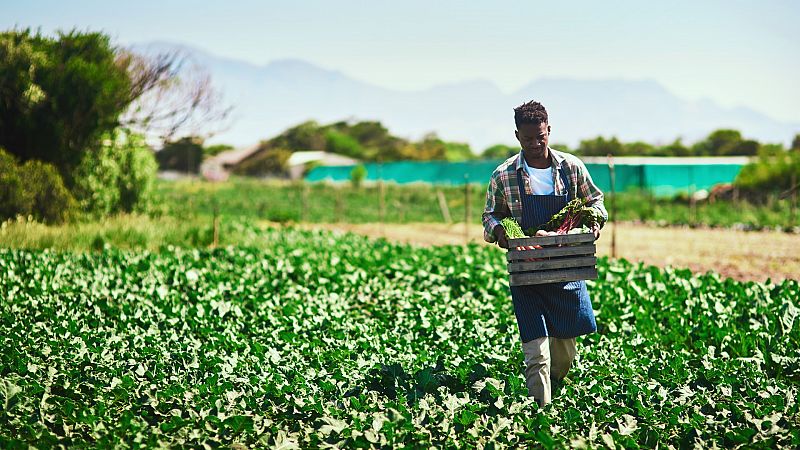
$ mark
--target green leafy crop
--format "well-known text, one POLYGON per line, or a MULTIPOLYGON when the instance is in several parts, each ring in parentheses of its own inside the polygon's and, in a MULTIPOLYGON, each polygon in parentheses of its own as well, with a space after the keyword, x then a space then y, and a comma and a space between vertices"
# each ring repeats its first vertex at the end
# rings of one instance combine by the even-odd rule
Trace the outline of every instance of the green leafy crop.
POLYGON ((599 227, 603 223, 603 218, 597 210, 586 205, 586 200, 576 198, 569 202, 545 224, 540 228, 547 231, 554 231, 560 234, 564 234, 573 229, 578 228, 586 228, 590 230, 595 227, 599 227))
POLYGON ((797 448, 800 443, 800 423, 797 398, 800 379, 800 288, 797 281, 741 283, 712 274, 694 275, 685 270, 661 269, 600 258, 598 280, 588 282, 599 331, 579 339, 578 357, 551 405, 540 410, 526 394, 519 340, 508 288, 503 251, 482 245, 419 248, 345 234, 302 232, 287 228, 264 233, 265 250, 231 247, 205 251, 165 248, 159 253, 110 250, 84 254, 0 249, 0 448, 106 447, 229 447, 236 443, 254 447, 431 448, 718 447, 797 448))
POLYGON ((526 237, 522 229, 515 219, 510 217, 506 217, 501 220, 501 224, 505 230, 507 237, 513 239, 518 238, 522 238, 526 237))

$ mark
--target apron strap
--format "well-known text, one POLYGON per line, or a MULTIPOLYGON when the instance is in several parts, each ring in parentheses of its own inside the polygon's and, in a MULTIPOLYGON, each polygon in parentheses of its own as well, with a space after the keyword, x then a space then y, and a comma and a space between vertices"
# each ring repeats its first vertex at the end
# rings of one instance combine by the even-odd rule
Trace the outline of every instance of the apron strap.
POLYGON ((558 168, 560 176, 560 177, 564 186, 564 188, 566 191, 567 199, 568 201, 572 200, 572 195, 569 181, 562 167, 558 168))

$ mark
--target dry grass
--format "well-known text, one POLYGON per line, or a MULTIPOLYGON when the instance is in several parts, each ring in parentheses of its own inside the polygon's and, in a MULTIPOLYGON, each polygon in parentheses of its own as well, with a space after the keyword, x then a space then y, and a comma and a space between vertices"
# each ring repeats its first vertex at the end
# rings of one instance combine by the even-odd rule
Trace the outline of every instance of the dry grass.
MULTIPOLYGON (((749 281, 800 279, 800 235, 772 231, 752 232, 717 229, 664 228, 628 223, 616 224, 617 257, 662 267, 669 266, 691 269, 696 272, 713 271, 738 280, 749 281)), ((190 247, 207 247, 211 242, 211 220, 180 220, 173 218, 151 218, 140 216, 120 216, 93 223, 50 226, 24 221, 5 221, 0 227, 0 247, 85 251, 105 247, 157 250, 167 244, 190 247)), ((462 244, 468 241, 483 243, 481 226, 472 225, 466 231, 463 223, 450 225, 440 223, 388 224, 369 223, 365 224, 301 224, 300 227, 348 231, 373 237, 385 237, 389 240, 423 245, 462 244)), ((220 245, 259 245, 260 232, 256 229, 246 233, 227 227, 224 221, 220 245)), ((599 255, 611 255, 611 224, 605 228, 598 244, 599 255)), ((261 225, 280 226, 279 224, 265 222, 261 225)))
MULTIPOLYGON (((774 281, 786 279, 800 279, 800 235, 772 231, 750 232, 722 229, 661 228, 636 224, 621 223, 616 225, 616 256, 629 260, 662 267, 670 266, 690 269, 695 272, 714 271, 724 276, 743 281, 763 281, 769 278, 774 281)), ((303 227, 348 231, 374 237, 385 237, 390 240, 425 245, 462 244, 466 242, 464 224, 307 224, 303 227)), ((599 255, 611 255, 612 225, 608 225, 597 242, 599 255)), ((470 226, 468 232, 472 242, 482 242, 482 227, 470 226)))

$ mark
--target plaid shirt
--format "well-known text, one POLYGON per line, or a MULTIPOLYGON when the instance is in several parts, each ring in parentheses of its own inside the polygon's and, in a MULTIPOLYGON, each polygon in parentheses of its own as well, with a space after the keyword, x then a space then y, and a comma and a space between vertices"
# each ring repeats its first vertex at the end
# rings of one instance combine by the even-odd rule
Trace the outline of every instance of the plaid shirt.
MULTIPOLYGON (((532 194, 529 175, 523 166, 522 152, 511 157, 498 166, 492 174, 487 191, 487 199, 482 218, 484 229, 484 239, 488 242, 496 242, 493 231, 503 218, 513 216, 518 222, 522 224, 522 203, 518 187, 517 171, 521 171, 526 194, 532 194)), ((587 204, 598 211, 603 218, 601 226, 608 220, 608 214, 603 203, 603 194, 593 182, 589 173, 583 162, 573 155, 548 148, 551 158, 555 195, 563 195, 567 193, 561 174, 562 170, 570 182, 569 198, 583 198, 588 200, 587 204)))

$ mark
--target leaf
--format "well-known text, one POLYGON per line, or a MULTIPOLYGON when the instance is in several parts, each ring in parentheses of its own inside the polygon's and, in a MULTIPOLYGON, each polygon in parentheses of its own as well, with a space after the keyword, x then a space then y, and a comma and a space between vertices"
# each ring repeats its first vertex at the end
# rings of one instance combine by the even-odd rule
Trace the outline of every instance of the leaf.
POLYGON ((800 313, 800 308, 796 307, 792 301, 785 298, 783 306, 783 314, 781 315, 782 335, 790 335, 792 329, 794 325, 795 321, 800 313))
POLYGON ((253 418, 248 416, 237 415, 235 416, 231 416, 225 419, 223 423, 226 427, 230 428, 234 433, 251 432, 253 431, 254 423, 253 418))
POLYGON ((319 428, 319 430, 322 434, 326 436, 332 433, 338 434, 348 427, 347 423, 341 420, 329 417, 324 417, 320 419, 325 425, 319 428))
POLYGON ((0 385, 0 390, 2 390, 4 401, 4 410, 8 410, 11 405, 11 401, 15 396, 24 390, 19 386, 7 379, 3 379, 0 385))
POLYGON ((608 448, 615 450, 616 447, 613 438, 610 434, 605 433, 601 435, 601 438, 608 448))
POLYGON ((620 435, 626 436, 631 434, 638 429, 637 420, 632 416, 624 413, 623 417, 624 421, 617 419, 618 427, 620 435))

